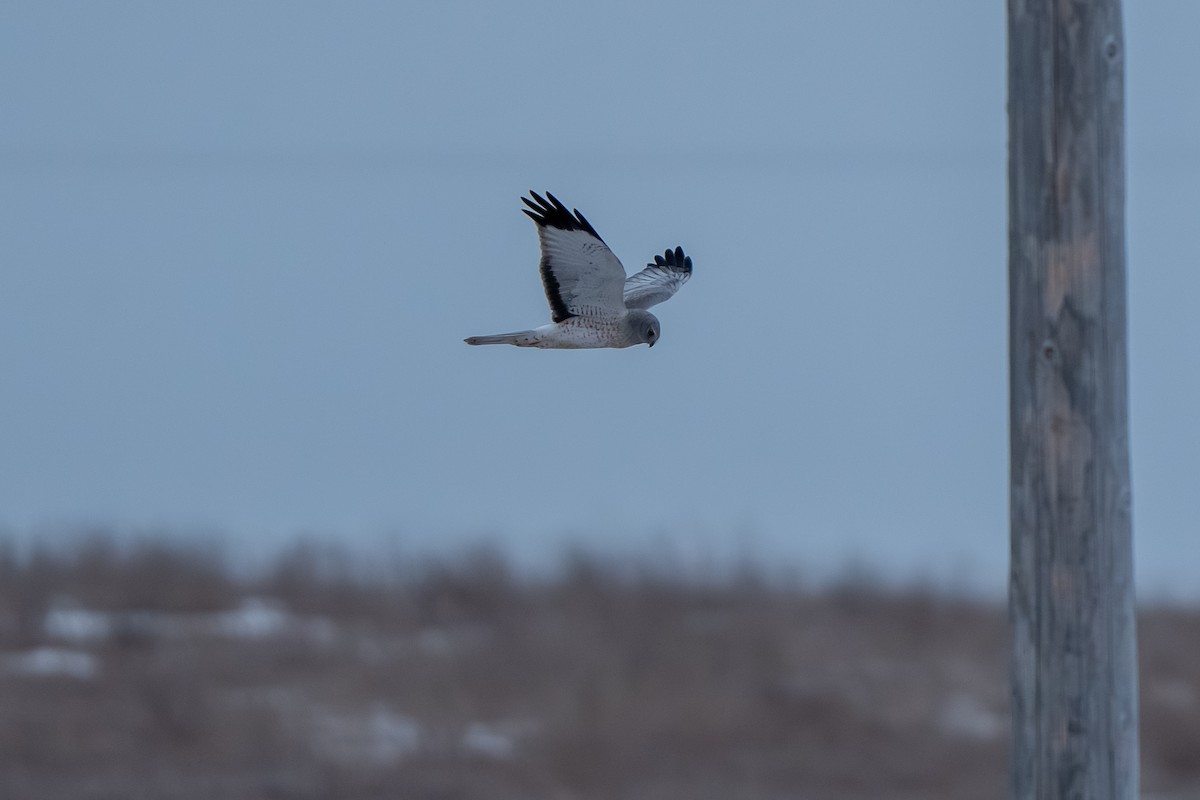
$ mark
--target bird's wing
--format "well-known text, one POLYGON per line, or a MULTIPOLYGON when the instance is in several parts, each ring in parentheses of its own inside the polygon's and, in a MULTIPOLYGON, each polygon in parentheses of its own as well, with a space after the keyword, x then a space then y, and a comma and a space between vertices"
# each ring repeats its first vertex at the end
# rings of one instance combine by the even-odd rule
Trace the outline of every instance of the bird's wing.
POLYGON ((667 249, 662 256, 655 255, 654 261, 641 271, 627 278, 624 285, 624 302, 627 308, 645 309, 665 301, 674 295, 682 285, 688 281, 692 272, 692 259, 685 256, 681 247, 677 247, 674 251, 667 249))
POLYGON ((548 191, 545 199, 531 190, 532 199, 522 198, 529 210, 522 209, 537 225, 541 248, 540 272, 554 323, 575 316, 614 318, 624 314, 623 290, 625 279, 625 268, 603 241, 589 222, 576 209, 573 213, 548 191))

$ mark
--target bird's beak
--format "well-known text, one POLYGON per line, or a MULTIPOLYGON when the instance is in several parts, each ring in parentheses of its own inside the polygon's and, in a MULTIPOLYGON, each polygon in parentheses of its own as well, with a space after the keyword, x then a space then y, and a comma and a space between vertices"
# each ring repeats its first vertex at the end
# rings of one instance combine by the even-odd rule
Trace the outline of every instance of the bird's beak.
POLYGON ((652 341, 648 343, 649 347, 651 348, 654 346, 655 342, 656 341, 652 341))

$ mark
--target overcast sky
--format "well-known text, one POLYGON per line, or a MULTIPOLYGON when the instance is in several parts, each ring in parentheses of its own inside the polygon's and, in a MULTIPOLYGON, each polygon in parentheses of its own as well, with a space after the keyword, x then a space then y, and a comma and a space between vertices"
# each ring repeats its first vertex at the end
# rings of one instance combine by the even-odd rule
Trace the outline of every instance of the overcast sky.
MULTIPOLYGON (((49 536, 88 525, 219 535, 249 548, 274 546, 301 532, 341 538, 365 547, 439 548, 492 537, 522 560, 556 555, 569 539, 683 559, 748 554, 818 572, 857 558, 880 569, 999 590, 1007 577, 1005 73, 1004 2, 744 3, 526 3, 34 2, 0 5, 0 527, 17 536, 49 536), (695 260, 695 278, 658 313, 664 338, 653 350, 558 352, 466 347, 463 336, 527 328, 549 320, 537 273, 537 240, 517 196, 545 188, 584 212, 631 271, 668 246, 682 245, 695 260)), ((1193 91, 1200 76, 1200 5, 1187 0, 1126 2, 1131 336, 1135 530, 1142 593, 1199 593, 1200 365, 1195 299, 1200 293, 1200 106, 1193 91)))

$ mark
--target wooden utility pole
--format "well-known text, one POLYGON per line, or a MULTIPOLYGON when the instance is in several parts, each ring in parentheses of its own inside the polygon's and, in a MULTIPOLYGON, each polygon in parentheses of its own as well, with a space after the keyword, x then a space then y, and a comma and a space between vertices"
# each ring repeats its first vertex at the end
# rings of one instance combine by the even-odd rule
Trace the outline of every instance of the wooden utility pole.
POLYGON ((1014 800, 1133 800, 1138 792, 1137 693, 1128 442, 1124 202, 1124 47, 1119 0, 1008 0, 1010 470, 1011 575, 1010 612, 1013 630, 1013 738, 1011 784, 1014 800))

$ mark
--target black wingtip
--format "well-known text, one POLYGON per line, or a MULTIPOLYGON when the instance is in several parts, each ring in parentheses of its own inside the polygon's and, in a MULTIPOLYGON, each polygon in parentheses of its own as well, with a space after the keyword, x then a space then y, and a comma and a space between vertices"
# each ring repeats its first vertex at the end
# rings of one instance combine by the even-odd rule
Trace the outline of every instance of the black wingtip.
POLYGON ((545 192, 545 198, 532 189, 528 193, 530 197, 520 197, 529 210, 521 209, 539 225, 569 231, 578 230, 586 232, 600 240, 604 241, 588 221, 577 209, 570 209, 549 191, 545 192))
POLYGON ((681 246, 678 246, 673 250, 667 248, 662 256, 654 255, 654 266, 660 267, 677 272, 682 272, 690 275, 692 271, 692 259, 685 255, 681 246))

